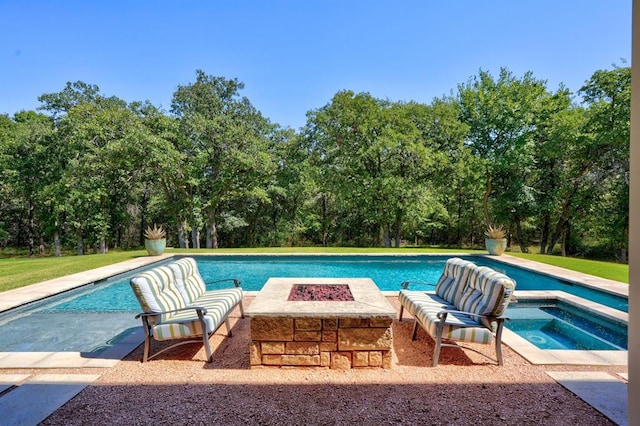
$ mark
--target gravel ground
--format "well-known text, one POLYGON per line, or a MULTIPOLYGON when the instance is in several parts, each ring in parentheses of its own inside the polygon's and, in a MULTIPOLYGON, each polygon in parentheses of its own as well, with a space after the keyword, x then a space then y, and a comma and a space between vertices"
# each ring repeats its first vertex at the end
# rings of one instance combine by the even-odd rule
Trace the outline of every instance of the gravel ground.
MULTIPOLYGON (((185 425, 211 424, 232 425, 352 424, 471 425, 567 425, 571 424, 608 425, 614 424, 593 408, 555 382, 544 372, 555 370, 624 372, 626 367, 533 366, 507 347, 504 347, 505 366, 500 367, 472 352, 444 347, 439 367, 430 367, 433 341, 420 329, 416 341, 410 341, 411 321, 406 319, 394 325, 395 362, 392 369, 386 370, 371 368, 337 371, 321 368, 249 368, 249 319, 239 319, 236 311, 232 319, 234 338, 225 338, 223 329, 211 338, 214 355, 214 362, 206 365, 203 345, 186 345, 168 352, 145 364, 140 363, 141 346, 112 369, 100 370, 101 377, 44 421, 44 425, 100 425, 123 424, 133 425, 158 424, 185 425)), ((479 349, 491 354, 492 346, 478 345, 479 349)), ((86 370, 65 370, 59 372, 91 373, 86 370)), ((390 297, 391 302, 398 308, 397 300, 390 297)))

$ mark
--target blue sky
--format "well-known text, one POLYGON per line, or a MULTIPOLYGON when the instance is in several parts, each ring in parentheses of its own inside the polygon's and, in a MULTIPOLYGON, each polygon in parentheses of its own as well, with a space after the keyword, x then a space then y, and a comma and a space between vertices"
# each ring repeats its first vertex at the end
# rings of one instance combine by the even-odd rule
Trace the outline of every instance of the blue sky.
POLYGON ((631 0, 450 0, 446 1, 360 0, 155 1, 147 0, 62 1, 0 0, 0 113, 13 114, 23 109, 37 109, 39 94, 62 91, 67 81, 82 81, 99 86, 103 94, 117 96, 129 102, 143 100, 169 111, 175 87, 193 82, 198 68, 212 75, 238 79, 246 85, 242 92, 270 121, 297 129, 305 124, 307 111, 325 106, 339 90, 348 89, 395 101, 431 102, 434 98, 450 94, 482 68, 496 75, 502 65, 518 76, 531 70, 536 78, 547 80, 550 90, 556 90, 561 82, 574 92, 598 69, 609 69, 631 59, 631 0))

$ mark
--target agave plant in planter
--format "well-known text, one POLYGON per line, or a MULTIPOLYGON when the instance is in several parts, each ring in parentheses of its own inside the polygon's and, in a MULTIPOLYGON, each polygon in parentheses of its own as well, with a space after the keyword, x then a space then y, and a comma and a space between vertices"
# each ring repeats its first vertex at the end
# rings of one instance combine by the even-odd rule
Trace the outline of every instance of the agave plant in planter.
POLYGON ((485 245, 490 255, 502 255, 506 248, 507 242, 506 238, 506 234, 504 230, 501 226, 493 227, 490 224, 485 232, 485 245))
POLYGON ((149 255, 155 256, 163 254, 166 247, 166 233, 163 229, 162 226, 158 227, 154 224, 153 228, 148 227, 144 233, 145 239, 145 247, 149 255))

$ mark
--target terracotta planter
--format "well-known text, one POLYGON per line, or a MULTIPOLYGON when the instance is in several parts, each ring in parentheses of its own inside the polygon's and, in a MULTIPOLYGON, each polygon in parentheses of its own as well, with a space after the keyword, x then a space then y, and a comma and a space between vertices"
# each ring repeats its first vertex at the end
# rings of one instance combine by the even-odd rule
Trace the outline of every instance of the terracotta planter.
POLYGON ((153 240, 145 239, 145 247, 149 255, 154 256, 162 255, 166 247, 166 239, 153 240))
POLYGON ((499 239, 493 239, 485 238, 485 244, 487 251, 488 249, 489 254, 498 256, 503 254, 506 248, 507 242, 507 238, 499 239))

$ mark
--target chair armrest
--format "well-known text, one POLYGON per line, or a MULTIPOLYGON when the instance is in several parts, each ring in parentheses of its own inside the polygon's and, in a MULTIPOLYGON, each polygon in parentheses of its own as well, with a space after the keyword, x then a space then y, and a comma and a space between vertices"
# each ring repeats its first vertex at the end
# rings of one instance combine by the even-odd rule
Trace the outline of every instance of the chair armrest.
POLYGON ((454 313, 461 314, 472 317, 486 318, 490 321, 502 321, 509 320, 509 318, 504 316, 494 317, 496 316, 489 316, 470 312, 457 310, 448 310, 444 309, 437 313, 437 318, 444 321, 449 313, 454 313))
POLYGON ((227 281, 233 281, 235 287, 241 287, 241 281, 237 279, 233 278, 225 278, 227 279, 223 279, 214 281, 206 282, 205 285, 214 284, 227 281))
POLYGON ((431 286, 435 288, 437 284, 421 281, 405 281, 401 283, 402 290, 403 289, 409 289, 409 285, 412 283, 424 285, 431 286))
POLYGON ((206 308, 197 306, 190 306, 186 307, 173 310, 156 312, 144 313, 137 314, 135 317, 136 319, 144 317, 147 317, 160 315, 177 312, 189 310, 194 310, 203 314, 203 315, 207 313, 208 312, 206 308))

